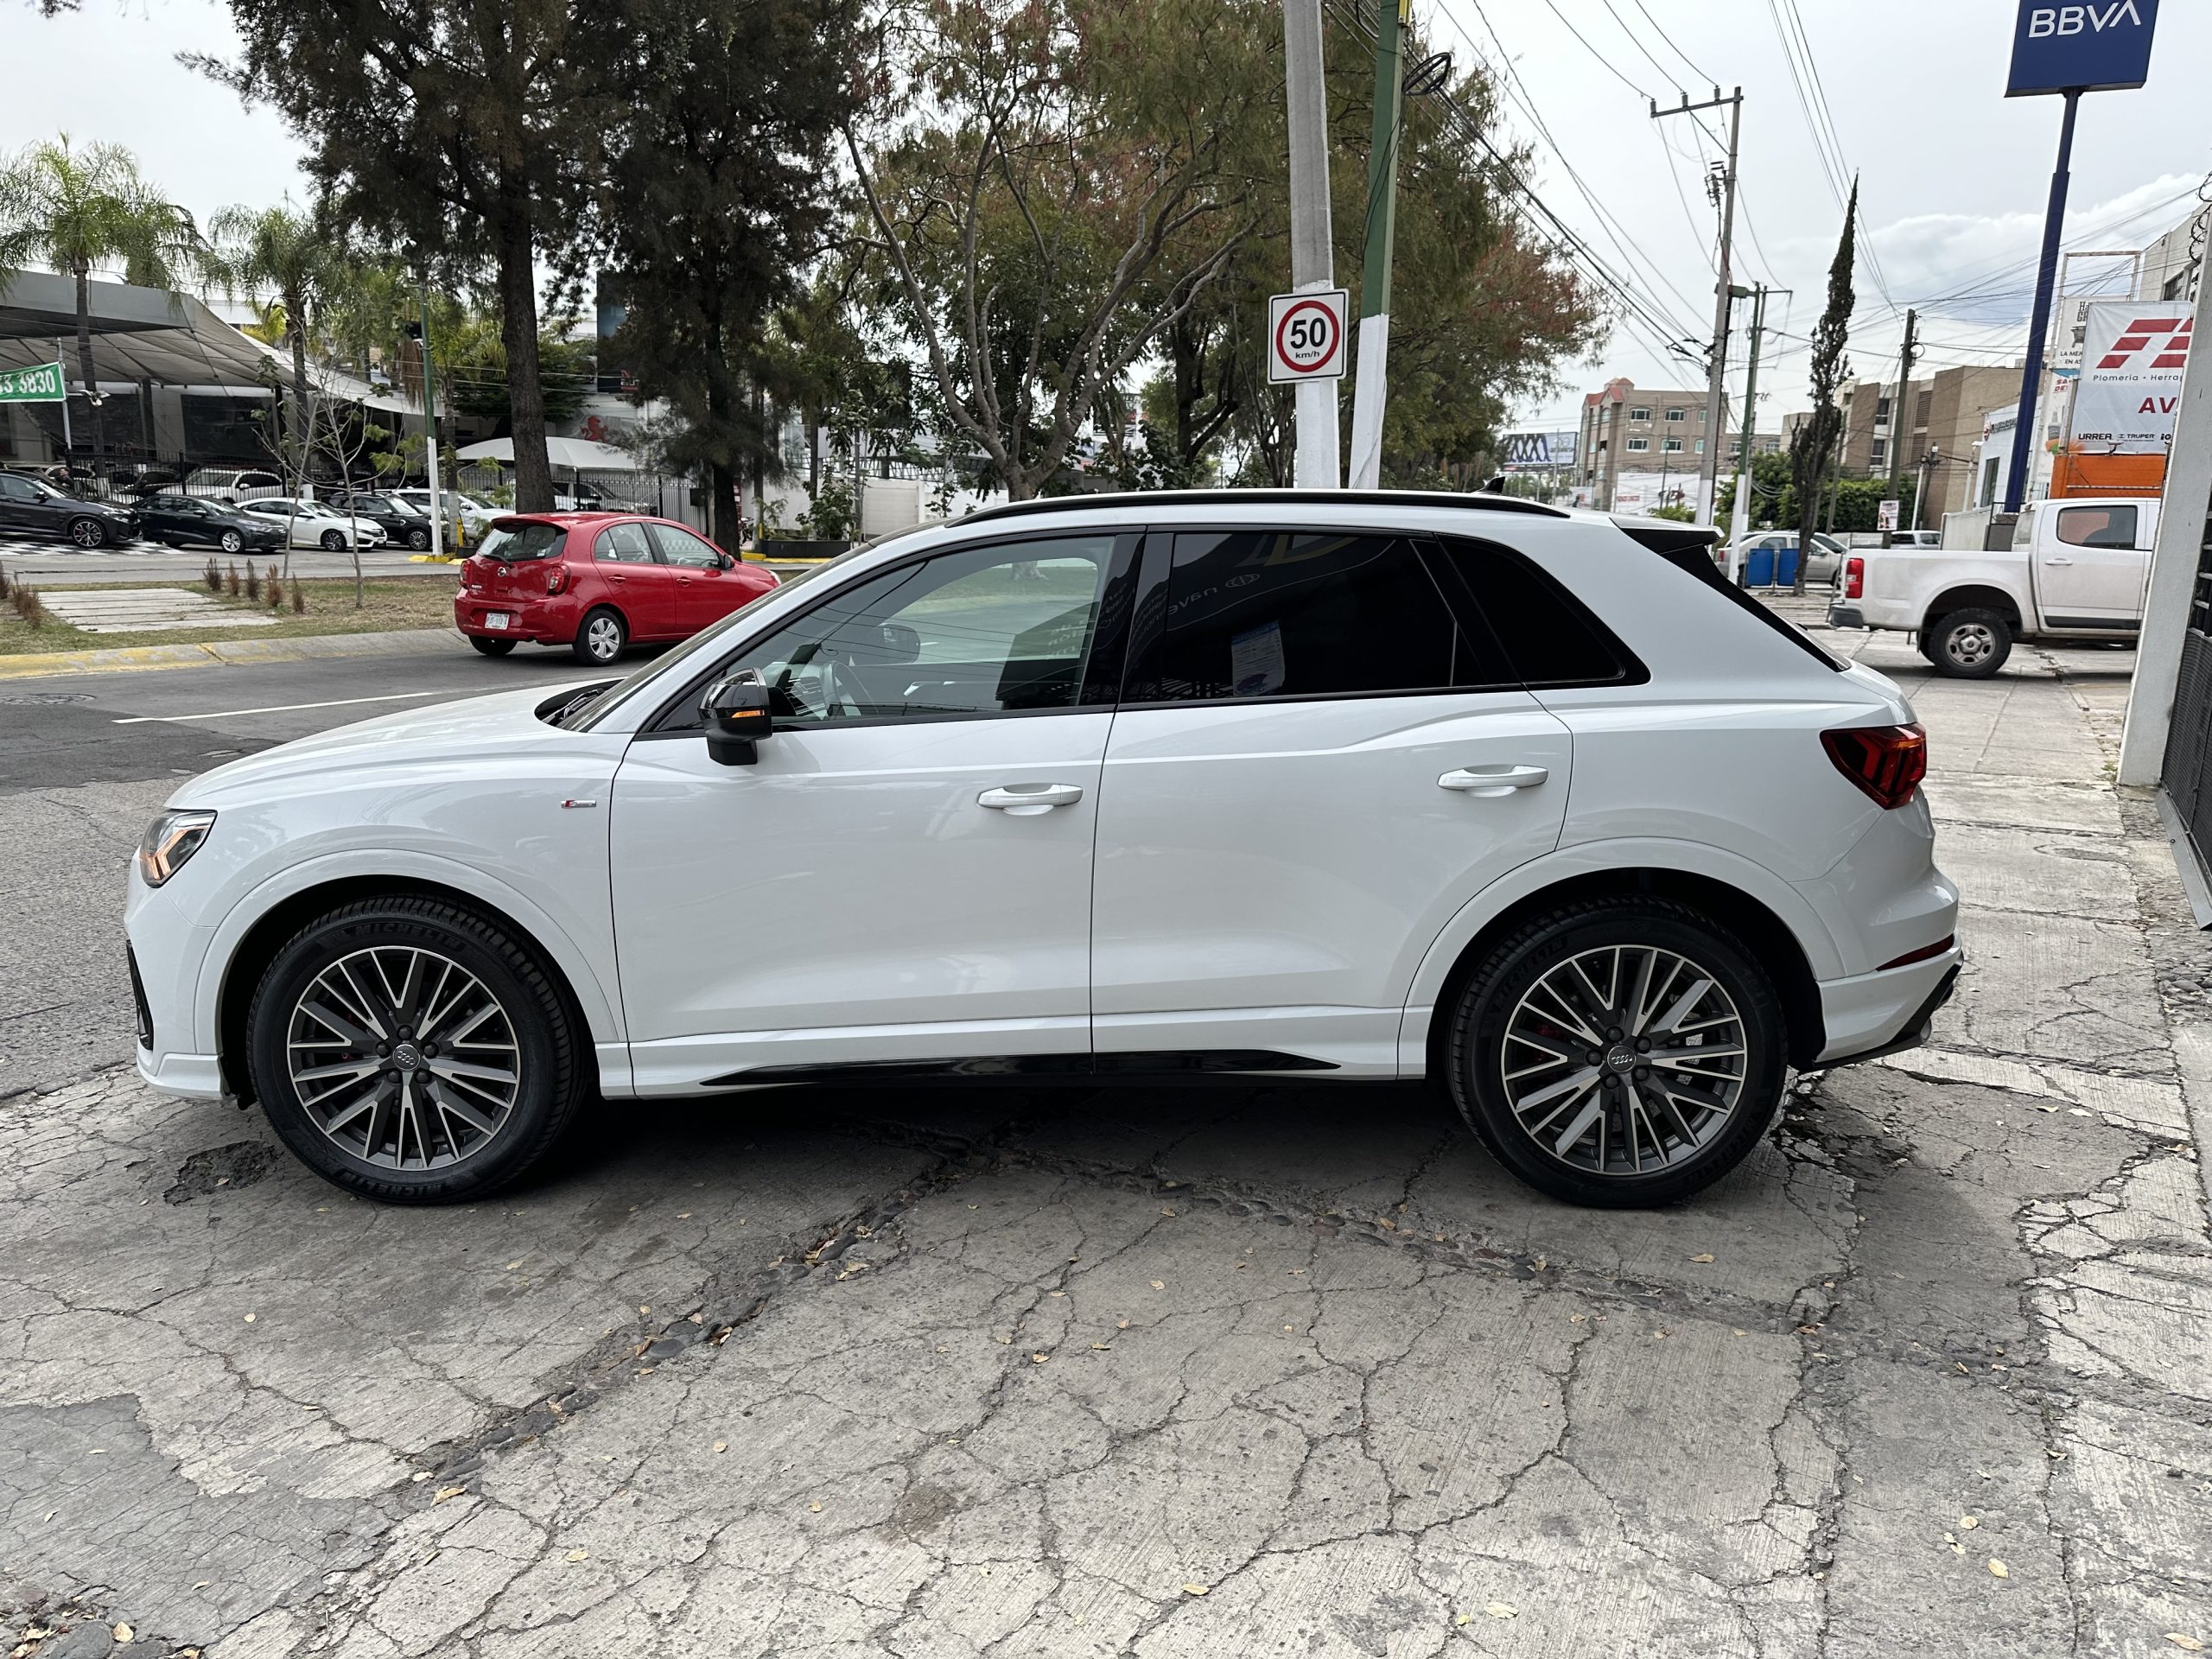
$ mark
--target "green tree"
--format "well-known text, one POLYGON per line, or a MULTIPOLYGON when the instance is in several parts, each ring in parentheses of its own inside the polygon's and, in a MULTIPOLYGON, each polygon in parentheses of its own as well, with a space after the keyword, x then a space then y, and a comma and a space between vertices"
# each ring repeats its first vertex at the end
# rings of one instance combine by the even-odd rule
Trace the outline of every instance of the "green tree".
MULTIPOLYGON (((508 353, 508 330, 497 315, 479 312, 462 318, 448 329, 436 331, 432 350, 439 374, 451 388, 453 406, 461 412, 496 422, 511 433, 517 429, 518 401, 508 353)), ((543 421, 567 421, 577 415, 595 382, 593 347, 549 332, 535 339, 536 377, 539 384, 538 408, 543 421)))
POLYGON ((648 397, 666 400, 679 421, 665 448, 671 464, 706 472, 713 533, 728 548, 738 545, 738 484, 747 470, 763 480, 776 461, 764 336, 772 308, 791 297, 830 219, 831 139, 850 102, 851 42, 859 20, 859 0, 766 0, 702 13, 693 0, 637 0, 628 16, 632 47, 615 55, 623 118, 609 135, 599 210, 612 279, 627 308, 613 353, 648 397))
MULTIPOLYGON (((1826 307, 1815 330, 1809 372, 1813 407, 1793 435, 1789 452, 1796 502, 1799 546, 1809 546, 1820 506, 1819 480, 1824 478, 1842 431, 1842 418, 1834 394, 1850 372, 1846 353, 1850 315, 1854 304, 1853 273, 1857 184, 1854 180, 1837 249, 1830 267, 1826 307)), ((1805 588, 1807 561, 1799 561, 1793 592, 1802 594, 1805 588)))
MULTIPOLYGON (((1791 491, 1791 463, 1789 455, 1780 451, 1754 451, 1751 470, 1751 496, 1748 523, 1752 530, 1770 529, 1778 524, 1795 523, 1795 497, 1791 491)), ((1736 480, 1732 473, 1722 480, 1717 497, 1715 522, 1729 523, 1733 511, 1736 480)))
POLYGON ((294 207, 288 200, 260 210, 238 205, 222 209, 209 222, 210 245, 203 257, 208 276, 231 297, 259 300, 272 296, 282 308, 283 332, 292 359, 293 422, 304 430, 309 411, 308 338, 327 299, 342 281, 345 260, 327 225, 294 207))
POLYGON ((489 271, 500 320, 519 508, 542 511, 552 506, 552 480, 545 447, 548 411, 540 372, 539 263, 568 271, 586 239, 601 157, 599 139, 621 115, 609 86, 617 0, 448 0, 443 4, 391 5, 354 0, 229 0, 243 48, 235 60, 188 60, 249 101, 273 104, 307 146, 306 169, 338 222, 391 236, 450 282, 489 271))
POLYGON ((203 245, 191 215, 143 179, 130 151, 108 143, 74 148, 66 134, 55 140, 32 143, 0 167, 0 295, 3 295, 10 270, 38 264, 75 279, 76 331, 80 377, 91 403, 95 467, 105 461, 105 438, 92 349, 89 283, 93 270, 119 265, 126 283, 174 290, 198 263, 203 245))
POLYGON ((1219 275, 1251 227, 1246 183, 1235 161, 1264 114, 1251 101, 1266 79, 1242 66, 1281 30, 1270 7, 1253 0, 907 0, 880 32, 871 82, 887 90, 873 108, 849 116, 842 130, 865 208, 858 236, 890 278, 898 325, 925 365, 934 408, 949 436, 982 452, 994 477, 1017 500, 1034 496, 1061 472, 1103 400, 1219 275))

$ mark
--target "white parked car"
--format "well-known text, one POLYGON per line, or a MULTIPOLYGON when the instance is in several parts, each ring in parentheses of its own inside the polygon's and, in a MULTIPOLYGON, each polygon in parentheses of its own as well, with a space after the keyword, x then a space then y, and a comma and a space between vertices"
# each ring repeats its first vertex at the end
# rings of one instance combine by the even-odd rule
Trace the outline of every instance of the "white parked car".
POLYGON ((2016 640, 2125 644, 2139 637, 2161 503, 2155 498, 2059 498, 2031 504, 2019 514, 2009 545, 2003 548, 1921 546, 1852 550, 1837 571, 1827 614, 1832 627, 1906 631, 1916 634, 1918 648, 1941 675, 1981 679, 1998 673, 2016 640))
POLYGON ((388 1201, 452 1200, 483 1192, 537 1160, 589 1094, 665 1098, 815 1080, 892 1084, 917 1077, 1440 1079, 1492 1152, 1544 1192, 1594 1205, 1656 1205, 1700 1189, 1738 1164, 1773 1122, 1789 1067, 1827 1066, 1919 1042, 1959 972, 1955 888, 1935 867, 1922 730, 1890 681, 1838 659, 1720 580, 1704 531, 1482 496, 1228 492, 1033 501, 897 537, 791 581, 620 680, 512 692, 376 719, 237 760, 184 783, 145 836, 127 900, 143 1076, 166 1092, 257 1100, 289 1146, 332 1181, 388 1201))
POLYGON ((233 505, 283 496, 285 488, 282 479, 273 472, 252 468, 199 468, 188 474, 181 492, 194 497, 233 505))
MULTIPOLYGON (((488 531, 493 519, 504 512, 463 493, 447 489, 442 493, 443 520, 448 525, 459 522, 471 543, 480 540, 488 531)), ((413 511, 428 514, 433 493, 428 488, 408 487, 385 492, 413 511)))
POLYGON ((245 502, 239 510, 286 525, 289 546, 340 551, 355 545, 364 549, 383 545, 388 537, 377 521, 302 497, 277 497, 245 502))

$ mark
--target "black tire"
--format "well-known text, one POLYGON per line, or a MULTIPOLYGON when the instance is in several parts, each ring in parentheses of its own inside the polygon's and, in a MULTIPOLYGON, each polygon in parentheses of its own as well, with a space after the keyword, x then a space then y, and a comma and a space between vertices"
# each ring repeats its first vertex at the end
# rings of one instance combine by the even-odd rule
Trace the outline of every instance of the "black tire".
POLYGON ((235 555, 243 550, 245 543, 242 533, 235 530, 227 530, 219 534, 219 545, 226 554, 235 555))
POLYGON ((486 657, 503 657, 514 650, 517 642, 512 639, 472 635, 468 640, 474 650, 486 657))
MULTIPOLYGON (((272 1128, 304 1164, 340 1187, 387 1203, 434 1205, 475 1198, 517 1179, 553 1146, 590 1093, 588 1035, 533 947, 459 906, 422 895, 394 895, 343 906, 308 925, 282 949, 257 986, 249 1014, 250 1055, 256 1092, 272 1128), (515 1058, 512 1084, 464 1095, 479 1085, 438 1077, 435 1044, 426 1040, 411 1072, 377 1071, 380 1058, 403 1062, 420 1036, 404 1023, 404 995, 392 995, 390 974, 399 963, 433 957, 468 976, 496 1004, 494 1020, 476 1029, 510 1034, 515 1058), (323 974, 340 972, 341 963, 385 1031, 361 1019, 353 1043, 304 1010, 333 996, 323 974), (315 1097, 317 1107, 336 1097, 330 1129, 302 1098, 289 1065, 296 1052, 315 1066, 368 1062, 369 1076, 315 1097), (367 1106, 346 1122, 361 1090, 379 1091, 395 1103, 404 1080, 420 1121, 389 1104, 367 1106), (474 1118, 415 1095, 420 1086, 474 1112, 474 1118), (495 1108, 486 1103, 510 1086, 513 1098, 495 1108), (414 1124, 416 1159, 409 1163, 408 1124, 414 1124), (411 1033, 406 1040, 377 1044, 399 1029, 411 1033), (295 1050, 299 1036, 331 1040, 295 1050), (386 969, 382 982, 365 977, 376 963, 386 969)), ((442 1015, 435 1003, 450 981, 430 982, 427 971, 413 1007, 436 1020, 436 1032, 461 1031, 461 1013, 442 1015)), ((498 1045, 473 1040, 460 1046, 496 1061, 498 1045)), ((360 1012, 340 1004, 340 1024, 360 1012)))
POLYGON ((1993 677, 2009 657, 2014 638, 2013 624, 2002 613, 1983 608, 1967 608, 1954 612, 1933 622, 1923 635, 1928 642, 1925 652, 1938 673, 1950 677, 1980 679, 1993 677))
POLYGON ((627 645, 629 637, 626 620, 612 607, 594 607, 580 622, 571 652, 581 663, 595 667, 609 666, 619 659, 627 645))
POLYGON ((430 545, 430 537, 428 529, 417 528, 408 531, 406 543, 410 550, 419 551, 427 550, 430 545))
POLYGON ((320 544, 326 550, 335 552, 346 550, 346 543, 345 535, 334 530, 324 532, 320 539, 320 544))
MULTIPOLYGON (((1745 1158, 1775 1119, 1785 1082, 1786 1024, 1771 979, 1740 939, 1687 905, 1662 899, 1624 897, 1577 901, 1529 922, 1497 944, 1465 985, 1452 1013, 1445 1052, 1448 1085, 1465 1120, 1501 1164, 1537 1190, 1571 1204, 1601 1208, 1649 1208, 1684 1198, 1719 1179, 1745 1158), (1638 1059, 1631 1025, 1591 1028, 1608 1046, 1581 1050, 1582 1038, 1559 1024, 1562 1071, 1555 1081, 1540 1070, 1546 995, 1537 982, 1589 951, 1632 966, 1615 973, 1632 977, 1639 950, 1683 960, 1714 986, 1688 1013, 1726 1008, 1742 1041, 1644 1039, 1647 1050, 1696 1058, 1700 1046, 1740 1046, 1741 1072, 1721 1079, 1731 1060, 1717 1054, 1700 1061, 1721 1071, 1689 1071, 1687 1060, 1654 1063, 1638 1059), (1677 1109, 1652 1079, 1663 1075, 1733 1082, 1735 1094, 1715 1089, 1713 1105, 1700 1109, 1700 1085, 1685 1081, 1677 1109), (1552 1116, 1527 1125, 1507 1093, 1509 1069, 1526 1076, 1523 1112, 1560 1103, 1552 1116), (1567 1112, 1560 1135, 1586 1125, 1563 1149, 1536 1138, 1567 1112), (1628 1140, 1643 1164, 1642 1134, 1651 1137, 1650 1165, 1637 1173, 1617 1143, 1628 1140), (1630 1097, 1638 1106, 1642 1135, 1627 1134, 1630 1097)), ((1674 997, 1652 991, 1647 1020, 1656 1033, 1674 997)))
POLYGON ((67 527, 67 538, 78 548, 86 550, 99 550, 107 544, 109 537, 106 525, 99 519, 86 517, 71 519, 67 527))

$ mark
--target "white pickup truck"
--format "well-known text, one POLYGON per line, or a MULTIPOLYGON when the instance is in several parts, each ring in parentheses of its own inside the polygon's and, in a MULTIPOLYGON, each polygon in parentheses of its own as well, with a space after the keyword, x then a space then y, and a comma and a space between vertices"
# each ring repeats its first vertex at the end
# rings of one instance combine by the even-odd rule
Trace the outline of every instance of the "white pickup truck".
POLYGON ((1915 632, 1921 651, 1940 673, 1957 677, 1984 678, 1998 671, 2016 640, 2131 641, 2138 637, 2159 506, 2156 498, 2069 498, 2037 502, 2021 511, 2009 548, 1988 550, 1963 547, 1854 549, 1841 563, 1832 586, 1828 620, 1834 627, 1888 629, 1915 632))

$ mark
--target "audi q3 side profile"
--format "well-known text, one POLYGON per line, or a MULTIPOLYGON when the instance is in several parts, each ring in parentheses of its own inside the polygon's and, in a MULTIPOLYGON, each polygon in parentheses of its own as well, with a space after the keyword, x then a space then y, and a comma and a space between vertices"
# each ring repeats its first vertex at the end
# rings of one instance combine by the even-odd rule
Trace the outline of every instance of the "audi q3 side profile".
POLYGON ((127 912, 143 1077, 162 1091, 257 1102, 287 1145, 332 1182, 388 1202, 473 1198, 528 1169, 592 1095, 652 1100, 802 1083, 957 1078, 1440 1080, 1490 1151, 1535 1188, 1576 1204, 1629 1207, 1681 1199, 1732 1169, 1773 1122, 1789 1068, 1827 1067, 1919 1042, 1960 972, 1955 889, 1934 864, 1924 735, 1895 685, 1827 653, 1718 575, 1710 531, 1479 495, 1268 492, 1138 494, 1014 504, 887 540, 787 583, 623 678, 497 695, 372 720, 234 761, 184 783, 149 830, 131 874, 127 912))

